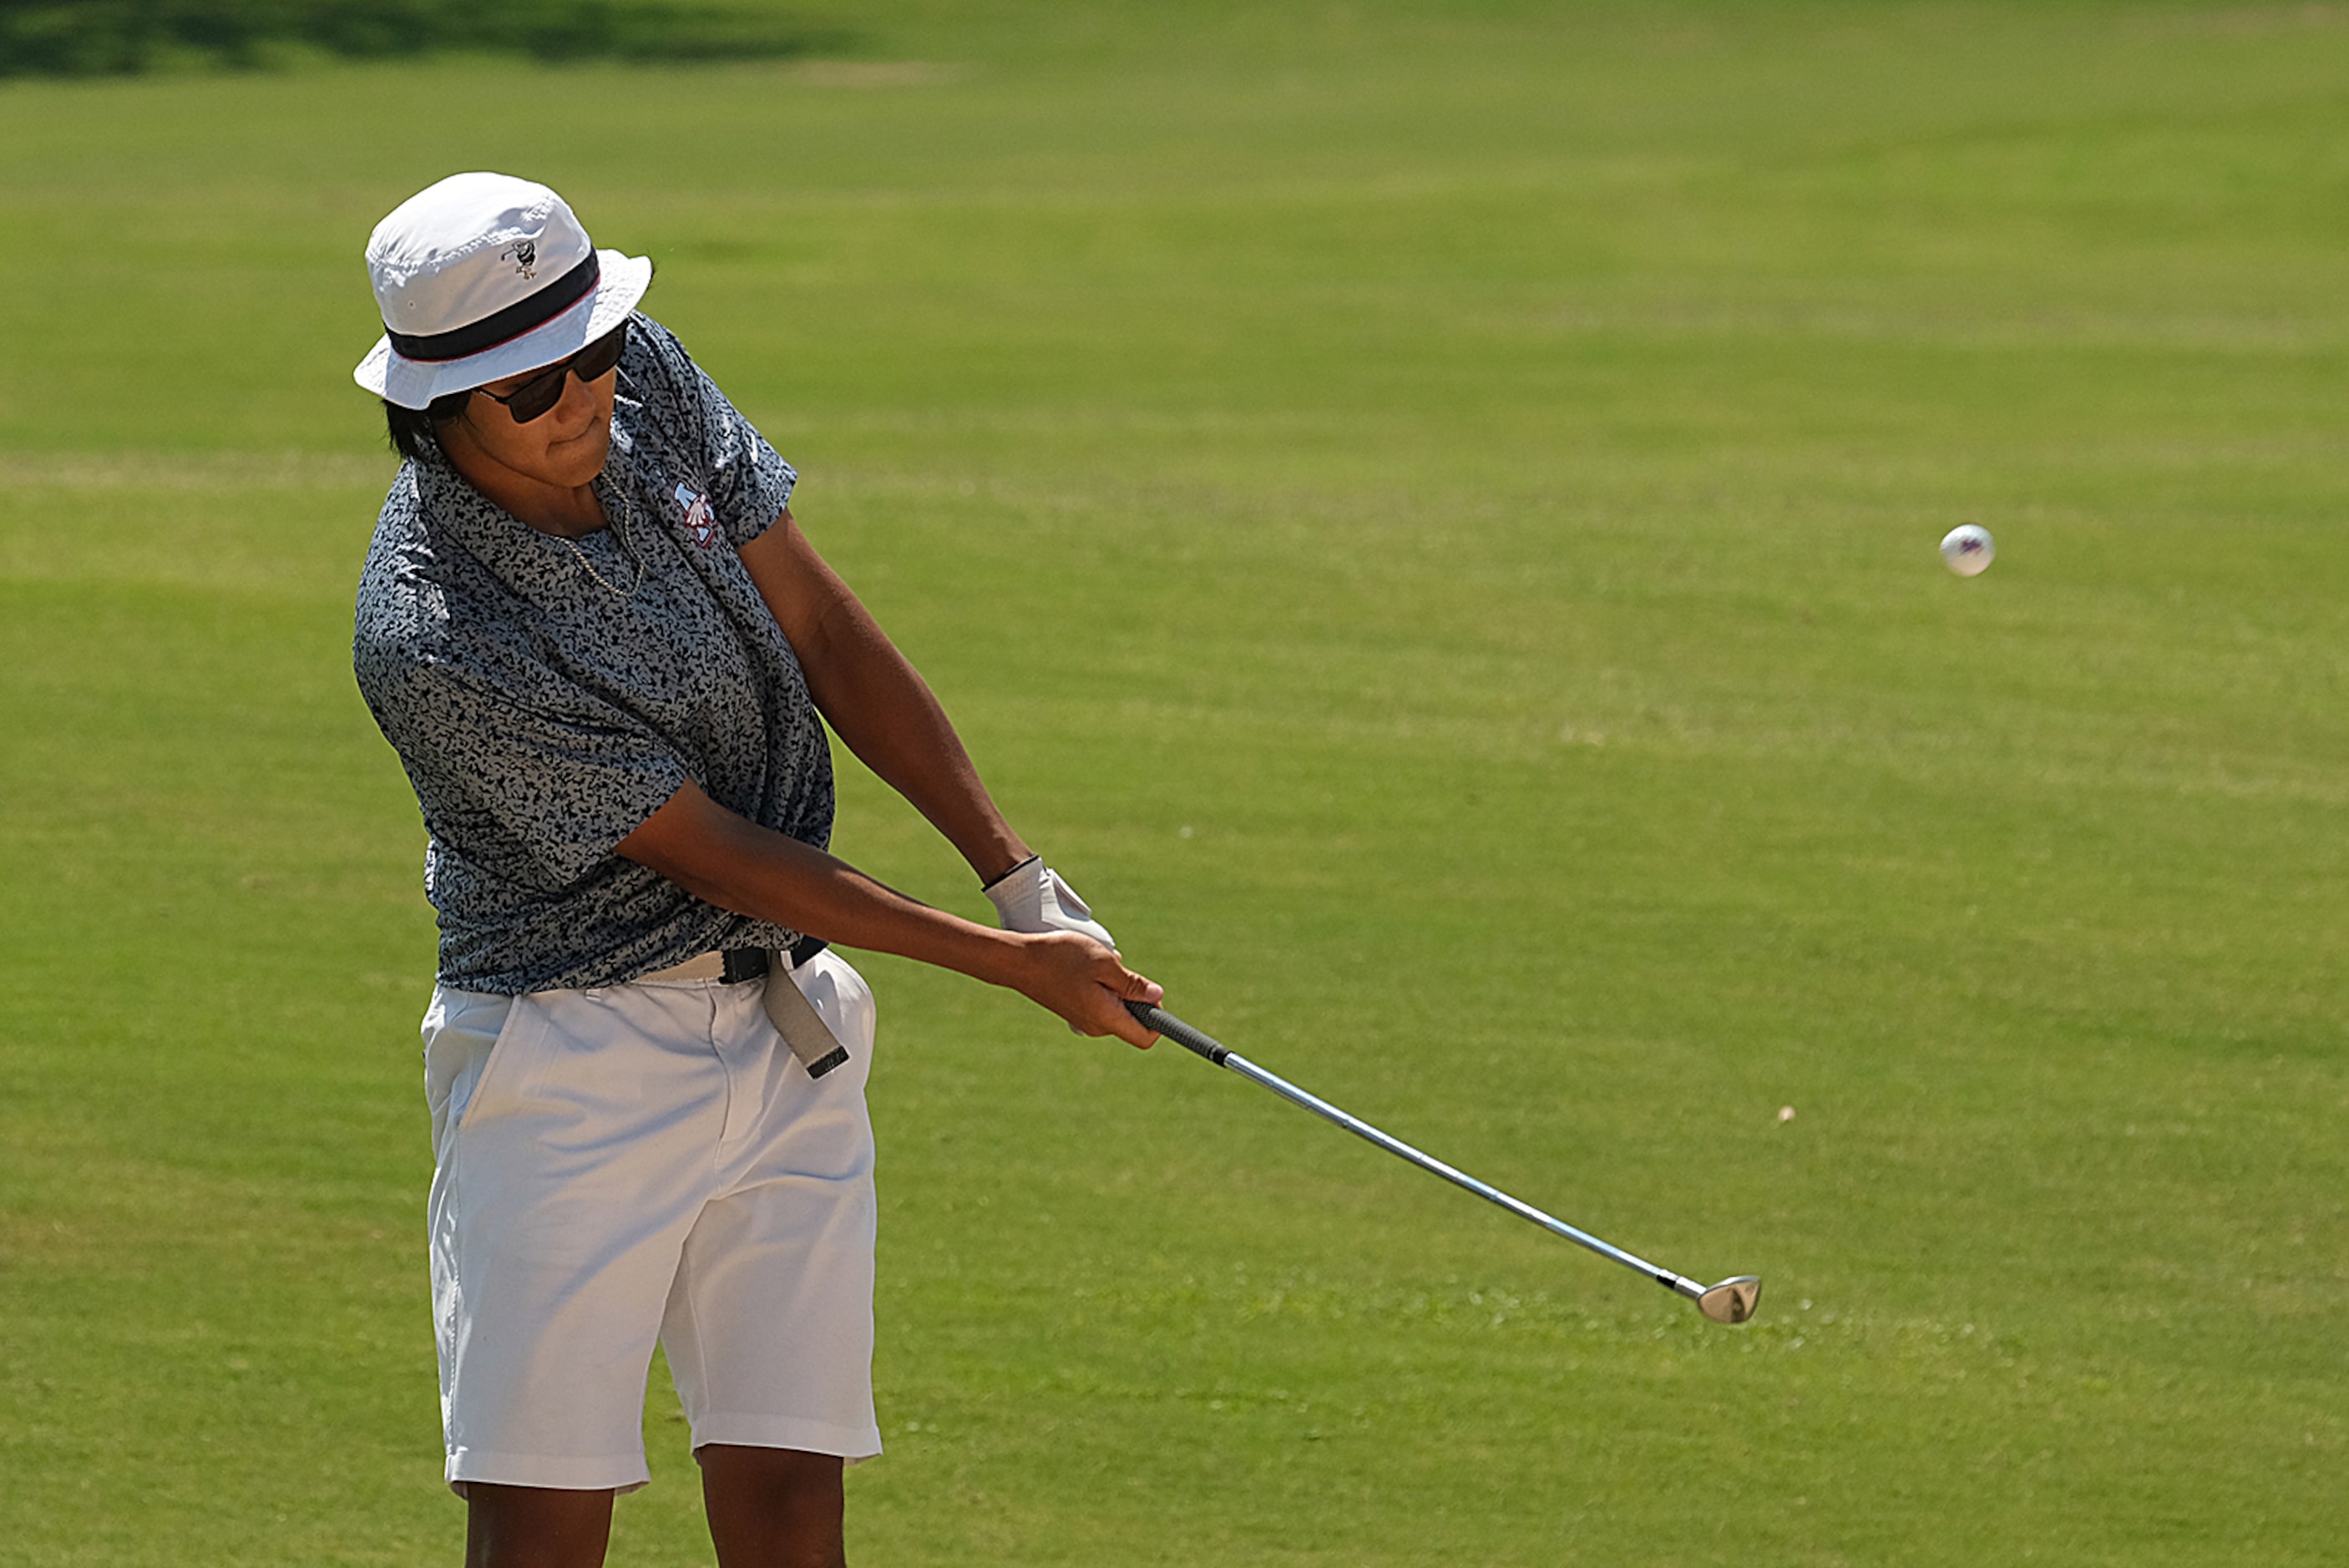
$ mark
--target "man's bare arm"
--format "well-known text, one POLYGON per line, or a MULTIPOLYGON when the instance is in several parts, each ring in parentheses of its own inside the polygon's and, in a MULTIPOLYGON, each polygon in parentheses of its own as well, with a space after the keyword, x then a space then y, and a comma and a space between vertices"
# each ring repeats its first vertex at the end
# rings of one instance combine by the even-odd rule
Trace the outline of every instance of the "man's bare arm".
POLYGON ((983 882, 994 881, 1030 854, 991 800, 964 746, 928 686, 806 539, 787 509, 772 527, 740 552, 753 582, 793 646, 818 709, 860 760, 909 801, 961 852, 983 882))
POLYGON ((1125 1012, 1123 1000, 1157 1001, 1161 987, 1124 967, 1113 953, 1086 937, 1068 933, 1029 934, 987 928, 911 899, 833 856, 726 810, 690 781, 617 846, 619 851, 710 903, 843 944, 910 957, 1017 990, 1087 1035, 1113 1035, 1141 1047, 1155 1039, 1125 1012))

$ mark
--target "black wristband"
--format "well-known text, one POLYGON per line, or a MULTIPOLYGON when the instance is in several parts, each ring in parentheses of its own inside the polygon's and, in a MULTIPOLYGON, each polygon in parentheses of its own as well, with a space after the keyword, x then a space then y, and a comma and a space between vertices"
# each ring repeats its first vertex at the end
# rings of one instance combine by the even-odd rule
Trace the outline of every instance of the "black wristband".
POLYGON ((995 879, 982 883, 982 893, 988 892, 1030 865, 1040 861, 1040 854, 1031 854, 995 879))

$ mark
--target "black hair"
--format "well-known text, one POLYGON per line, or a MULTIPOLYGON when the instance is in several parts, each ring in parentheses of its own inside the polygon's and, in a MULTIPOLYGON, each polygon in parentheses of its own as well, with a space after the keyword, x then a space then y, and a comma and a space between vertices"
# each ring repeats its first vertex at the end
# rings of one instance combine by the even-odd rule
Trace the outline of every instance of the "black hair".
POLYGON ((412 459, 421 457, 427 445, 437 442, 436 426, 454 418, 463 412, 471 396, 471 388, 440 396, 421 409, 407 408, 384 398, 383 402, 389 444, 404 458, 412 459))

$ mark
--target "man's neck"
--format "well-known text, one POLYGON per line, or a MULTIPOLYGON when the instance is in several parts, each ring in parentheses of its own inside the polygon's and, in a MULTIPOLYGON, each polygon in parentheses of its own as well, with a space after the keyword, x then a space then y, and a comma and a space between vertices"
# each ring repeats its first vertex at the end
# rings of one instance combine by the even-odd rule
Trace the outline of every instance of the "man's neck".
POLYGON ((552 483, 512 468, 488 453, 459 428, 444 428, 440 433, 442 449, 459 473, 489 500, 533 530, 566 538, 580 538, 606 527, 606 518, 590 483, 574 487, 552 483))

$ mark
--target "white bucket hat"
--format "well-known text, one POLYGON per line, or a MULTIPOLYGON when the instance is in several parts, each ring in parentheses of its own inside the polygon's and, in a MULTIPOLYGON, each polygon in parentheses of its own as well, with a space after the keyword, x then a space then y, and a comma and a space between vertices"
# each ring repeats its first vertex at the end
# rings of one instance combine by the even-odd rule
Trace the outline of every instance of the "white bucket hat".
POLYGON ((566 202, 544 185, 492 172, 451 175, 406 201, 378 225, 367 248, 367 263, 387 334, 353 372, 357 385, 403 407, 421 409, 435 398, 557 363, 621 325, 645 293, 654 270, 649 259, 595 250, 566 202))

